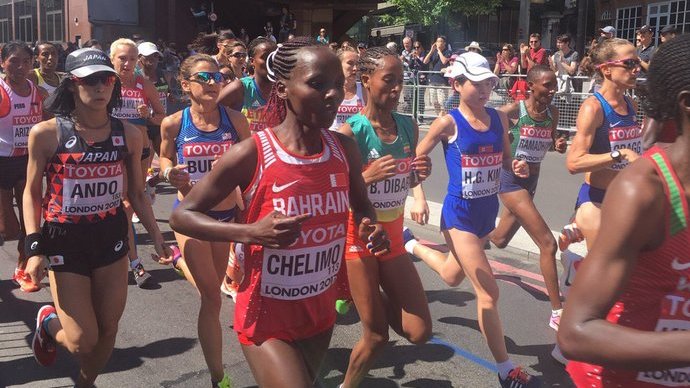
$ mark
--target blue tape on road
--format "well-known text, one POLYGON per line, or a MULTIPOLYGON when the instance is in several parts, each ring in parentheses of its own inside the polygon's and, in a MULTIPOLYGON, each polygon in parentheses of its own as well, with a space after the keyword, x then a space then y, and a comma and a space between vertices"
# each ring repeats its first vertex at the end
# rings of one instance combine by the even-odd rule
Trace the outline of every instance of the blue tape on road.
POLYGON ((498 372, 495 364, 481 358, 451 343, 442 340, 434 336, 429 341, 429 342, 440 345, 445 346, 453 350, 455 354, 479 365, 495 373, 498 372))

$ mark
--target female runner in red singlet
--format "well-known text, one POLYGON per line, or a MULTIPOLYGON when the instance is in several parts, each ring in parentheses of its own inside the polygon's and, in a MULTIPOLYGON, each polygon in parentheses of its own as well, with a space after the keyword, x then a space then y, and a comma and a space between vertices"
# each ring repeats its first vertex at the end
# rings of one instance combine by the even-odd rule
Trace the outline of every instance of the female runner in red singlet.
POLYGON ((674 119, 681 132, 676 141, 667 148, 653 147, 636 162, 619 173, 609 186, 602 208, 600 233, 581 265, 569 294, 558 334, 558 341, 565 356, 571 360, 567 368, 577 387, 656 387, 687 386, 690 373, 690 315, 687 310, 690 299, 690 210, 688 204, 690 200, 690 77, 685 66, 678 66, 690 62, 690 35, 682 35, 660 46, 650 66, 647 80, 649 89, 647 115, 661 122, 674 119))
POLYGON ((375 223, 375 211, 368 200, 361 172, 362 166, 355 143, 345 136, 328 130, 343 98, 344 78, 339 60, 328 48, 314 46, 309 38, 297 38, 276 49, 267 59, 267 70, 275 82, 269 102, 268 128, 253 135, 251 140, 241 142, 223 155, 211 172, 192 189, 173 213, 170 222, 176 232, 207 241, 234 241, 243 244, 245 275, 239 287, 236 302, 234 323, 243 351, 258 385, 269 387, 312 387, 330 341, 336 313, 333 308, 337 295, 336 281, 342 266, 349 207, 354 212, 360 238, 369 242, 367 248, 374 254, 388 253, 389 243, 380 225, 375 223), (242 188, 247 207, 239 223, 219 223, 205 214, 238 187, 242 188))

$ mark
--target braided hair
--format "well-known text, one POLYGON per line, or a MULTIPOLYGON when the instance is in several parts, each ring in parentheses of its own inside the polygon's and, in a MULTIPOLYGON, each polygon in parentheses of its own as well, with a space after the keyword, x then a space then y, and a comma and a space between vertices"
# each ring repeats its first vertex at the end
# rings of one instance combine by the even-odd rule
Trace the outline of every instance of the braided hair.
POLYGON ((263 119, 267 127, 272 127, 279 124, 285 119, 287 112, 286 105, 286 101, 278 96, 277 85, 277 81, 289 80, 291 73, 297 62, 297 54, 302 48, 309 47, 316 47, 315 41, 309 37, 295 37, 295 38, 282 44, 274 51, 270 53, 267 59, 266 64, 269 79, 274 83, 268 101, 264 110, 264 115, 263 119))
MULTIPOLYGON (((680 114, 677 100, 679 93, 690 90, 690 73, 686 65, 690 62, 690 34, 683 34, 661 45, 654 55, 647 74, 647 98, 644 105, 646 113, 649 117, 662 121, 678 119, 680 114)), ((682 128, 677 126, 680 134, 682 128)))
POLYGON ((392 56, 399 60, 398 55, 393 51, 387 48, 382 46, 377 47, 369 48, 360 56, 358 63, 358 68, 362 75, 363 74, 370 75, 381 65, 380 60, 387 56, 392 56))

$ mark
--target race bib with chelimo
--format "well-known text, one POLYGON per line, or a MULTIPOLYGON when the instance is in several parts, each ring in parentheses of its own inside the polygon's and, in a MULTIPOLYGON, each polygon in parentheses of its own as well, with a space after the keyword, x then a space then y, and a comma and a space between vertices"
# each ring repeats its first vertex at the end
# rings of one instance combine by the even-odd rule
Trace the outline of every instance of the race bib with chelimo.
POLYGON ((95 164, 77 165, 65 164, 64 169, 62 213, 69 215, 91 215, 106 212, 119 206, 121 201, 123 188, 123 171, 122 162, 112 162, 95 164))
MULTIPOLYGON (((690 298, 690 292, 686 291, 677 291, 665 296, 661 304, 661 314, 656 326, 655 331, 659 332, 678 331, 686 331, 690 330, 690 298)), ((639 372, 637 376, 637 380, 659 385, 659 386, 678 387, 682 386, 686 387, 690 385, 690 367, 671 369, 639 372)))
POLYGON ((143 90, 139 89, 126 89, 122 91, 122 104, 120 108, 113 111, 113 116, 119 119, 129 120, 142 118, 137 110, 138 106, 145 105, 143 90))
POLYGON ((499 190, 500 180, 500 174, 502 166, 502 152, 494 153, 464 154, 461 156, 462 170, 462 198, 469 199, 484 197, 497 194, 499 190))
POLYGON ((403 214, 406 199, 408 194, 409 188, 412 158, 396 159, 395 175, 382 181, 370 184, 368 188, 368 197, 376 211, 378 221, 389 222, 395 220, 403 214))
POLYGON ((332 241, 328 237, 334 233, 345 234, 344 227, 339 231, 335 229, 316 228, 301 232, 303 236, 298 239, 309 239, 316 242, 321 238, 329 242, 324 244, 288 250, 264 248, 263 267, 261 275, 261 296, 283 300, 300 300, 318 295, 326 291, 336 282, 341 265, 345 241, 344 237, 332 241), (311 237, 304 234, 311 233, 311 237))
POLYGON ((525 125, 520 128, 520 138, 515 153, 515 158, 524 160, 529 163, 540 163, 544 158, 547 152, 553 144, 552 135, 552 129, 548 128, 525 125))
POLYGON ((28 115, 16 116, 12 117, 12 127, 14 135, 14 149, 26 149, 28 146, 28 138, 30 129, 36 124, 42 121, 42 115, 39 111, 38 113, 28 115))
POLYGON ((196 143, 192 142, 184 144, 182 152, 184 163, 188 166, 187 171, 190 175, 190 181, 192 185, 196 184, 204 175, 211 171, 213 162, 224 153, 232 147, 232 142, 227 141, 225 142, 202 142, 196 143))
MULTIPOLYGON (((638 124, 626 127, 614 127, 609 129, 609 138, 611 149, 612 151, 624 149, 630 149, 634 151, 638 154, 641 154, 642 150, 642 129, 638 124)), ((621 170, 627 166, 629 162, 627 161, 621 161, 623 162, 613 164, 609 169, 617 170, 621 170)))

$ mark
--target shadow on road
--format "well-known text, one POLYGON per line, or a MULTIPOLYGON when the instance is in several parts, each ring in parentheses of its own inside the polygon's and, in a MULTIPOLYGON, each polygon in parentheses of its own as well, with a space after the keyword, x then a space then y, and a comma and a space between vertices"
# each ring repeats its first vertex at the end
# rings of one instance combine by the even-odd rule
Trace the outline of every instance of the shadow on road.
MULTIPOLYGON (((419 362, 437 362, 446 361, 453 357, 453 351, 445 346, 433 344, 415 345, 408 344, 402 345, 396 345, 397 341, 389 341, 389 345, 383 351, 371 370, 393 368, 393 373, 384 379, 368 378, 363 381, 360 387, 395 387, 400 386, 394 381, 403 379, 406 375, 405 366, 419 362)), ((325 386, 336 386, 341 382, 346 370, 351 352, 351 348, 329 348, 321 370, 322 377, 328 375, 333 371, 341 372, 339 376, 323 380, 325 386)), ((434 380, 428 380, 434 384, 426 385, 414 385, 421 387, 440 387, 434 380)))

